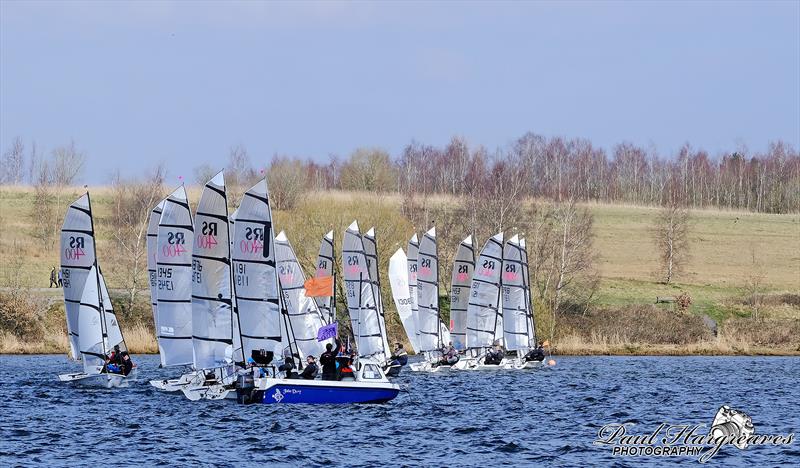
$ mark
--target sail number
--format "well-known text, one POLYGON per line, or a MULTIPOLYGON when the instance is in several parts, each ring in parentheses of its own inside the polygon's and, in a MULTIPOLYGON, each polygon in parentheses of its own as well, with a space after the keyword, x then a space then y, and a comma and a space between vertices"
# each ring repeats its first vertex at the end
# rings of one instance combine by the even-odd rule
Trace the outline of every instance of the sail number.
POLYGON ((249 277, 246 270, 246 264, 242 263, 234 263, 235 276, 235 282, 237 286, 249 286, 249 277))
POLYGON ((203 283, 202 282, 202 272, 203 268, 202 263, 198 260, 192 260, 192 282, 199 284, 203 283))

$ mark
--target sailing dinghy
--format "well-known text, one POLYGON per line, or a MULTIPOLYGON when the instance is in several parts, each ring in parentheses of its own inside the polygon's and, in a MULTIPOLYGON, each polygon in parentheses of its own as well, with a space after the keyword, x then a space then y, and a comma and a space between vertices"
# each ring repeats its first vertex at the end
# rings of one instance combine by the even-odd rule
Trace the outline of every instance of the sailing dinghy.
POLYGON ((467 305, 466 318, 466 353, 453 367, 457 369, 498 369, 499 365, 483 364, 487 349, 496 344, 502 336, 498 336, 498 326, 502 327, 502 310, 500 305, 502 281, 501 275, 503 256, 503 232, 488 239, 480 253, 471 281, 470 297, 467 305))
POLYGON ((528 369, 542 365, 544 358, 543 352, 536 357, 536 353, 528 354, 536 348, 536 339, 533 312, 530 298, 529 275, 528 261, 525 240, 515 235, 505 243, 503 258, 503 294, 502 298, 504 343, 507 353, 515 355, 506 357, 500 365, 506 369, 528 369))
POLYGON ((108 388, 128 386, 128 382, 136 379, 136 369, 127 375, 109 372, 106 366, 107 356, 116 347, 127 354, 127 348, 112 305, 103 275, 98 270, 90 197, 88 192, 69 206, 61 232, 61 263, 70 348, 70 359, 83 361, 83 372, 58 375, 60 381, 108 388))

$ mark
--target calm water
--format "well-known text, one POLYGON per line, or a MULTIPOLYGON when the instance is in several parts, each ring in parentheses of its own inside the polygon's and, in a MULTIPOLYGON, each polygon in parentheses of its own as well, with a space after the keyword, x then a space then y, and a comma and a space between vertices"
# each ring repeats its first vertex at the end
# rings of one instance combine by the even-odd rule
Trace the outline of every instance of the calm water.
MULTIPOLYGON (((612 458, 610 448, 593 446, 599 427, 607 423, 636 422, 635 432, 652 432, 661 422, 709 424, 719 406, 726 403, 751 415, 757 434, 800 432, 800 358, 620 357, 561 357, 556 367, 525 372, 407 374, 396 380, 408 390, 388 404, 351 406, 240 406, 231 401, 190 402, 181 396, 160 394, 146 383, 148 379, 170 377, 174 372, 157 369, 157 357, 139 357, 139 382, 121 391, 87 390, 58 383, 54 375, 72 368, 62 356, 0 356, 0 466, 47 464, 53 466, 83 466, 96 463, 133 466, 180 464, 226 465, 263 463, 293 465, 343 464, 363 467, 381 464, 419 466, 485 466, 489 464, 530 465, 582 465, 659 466, 669 462, 697 463, 695 458, 612 458)), ((796 464, 800 458, 800 441, 788 447, 751 447, 744 451, 728 446, 708 465, 763 465, 796 464)))

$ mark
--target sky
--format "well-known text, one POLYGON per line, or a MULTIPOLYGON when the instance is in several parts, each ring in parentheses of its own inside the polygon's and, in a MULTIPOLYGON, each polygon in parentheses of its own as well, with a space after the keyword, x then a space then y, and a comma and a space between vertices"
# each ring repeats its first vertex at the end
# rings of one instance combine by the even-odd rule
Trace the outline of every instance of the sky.
POLYGON ((276 154, 327 161, 330 155, 346 156, 359 146, 382 147, 397 156, 411 140, 443 146, 456 134, 491 149, 509 145, 528 130, 542 135, 586 138, 608 150, 626 140, 670 155, 686 142, 715 154, 745 146, 758 152, 778 138, 800 148, 800 1, 748 2, 599 2, 280 2, 148 1, 129 2, 0 0, 0 151, 7 150, 16 136, 46 152, 74 140, 87 159, 82 178, 85 183, 106 184, 115 171, 134 175, 163 162, 170 178, 191 177, 193 168, 202 164, 223 167, 231 145, 245 145, 254 164, 262 167, 276 154))

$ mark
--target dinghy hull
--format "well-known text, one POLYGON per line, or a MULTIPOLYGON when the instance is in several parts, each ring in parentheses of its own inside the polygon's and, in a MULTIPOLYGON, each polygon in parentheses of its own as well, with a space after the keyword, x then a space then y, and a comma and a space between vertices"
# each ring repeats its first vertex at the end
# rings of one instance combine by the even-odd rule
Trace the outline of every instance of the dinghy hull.
POLYGON ((244 404, 256 403, 267 404, 340 404, 363 403, 385 403, 395 398, 401 390, 397 384, 383 383, 327 381, 316 380, 308 381, 292 379, 282 379, 266 378, 255 380, 253 388, 241 388, 237 389, 238 402, 244 404))
POLYGON ((107 374, 105 373, 97 374, 75 373, 58 375, 59 381, 88 387, 105 388, 121 388, 128 387, 130 381, 136 381, 135 371, 127 376, 119 374, 107 374))

